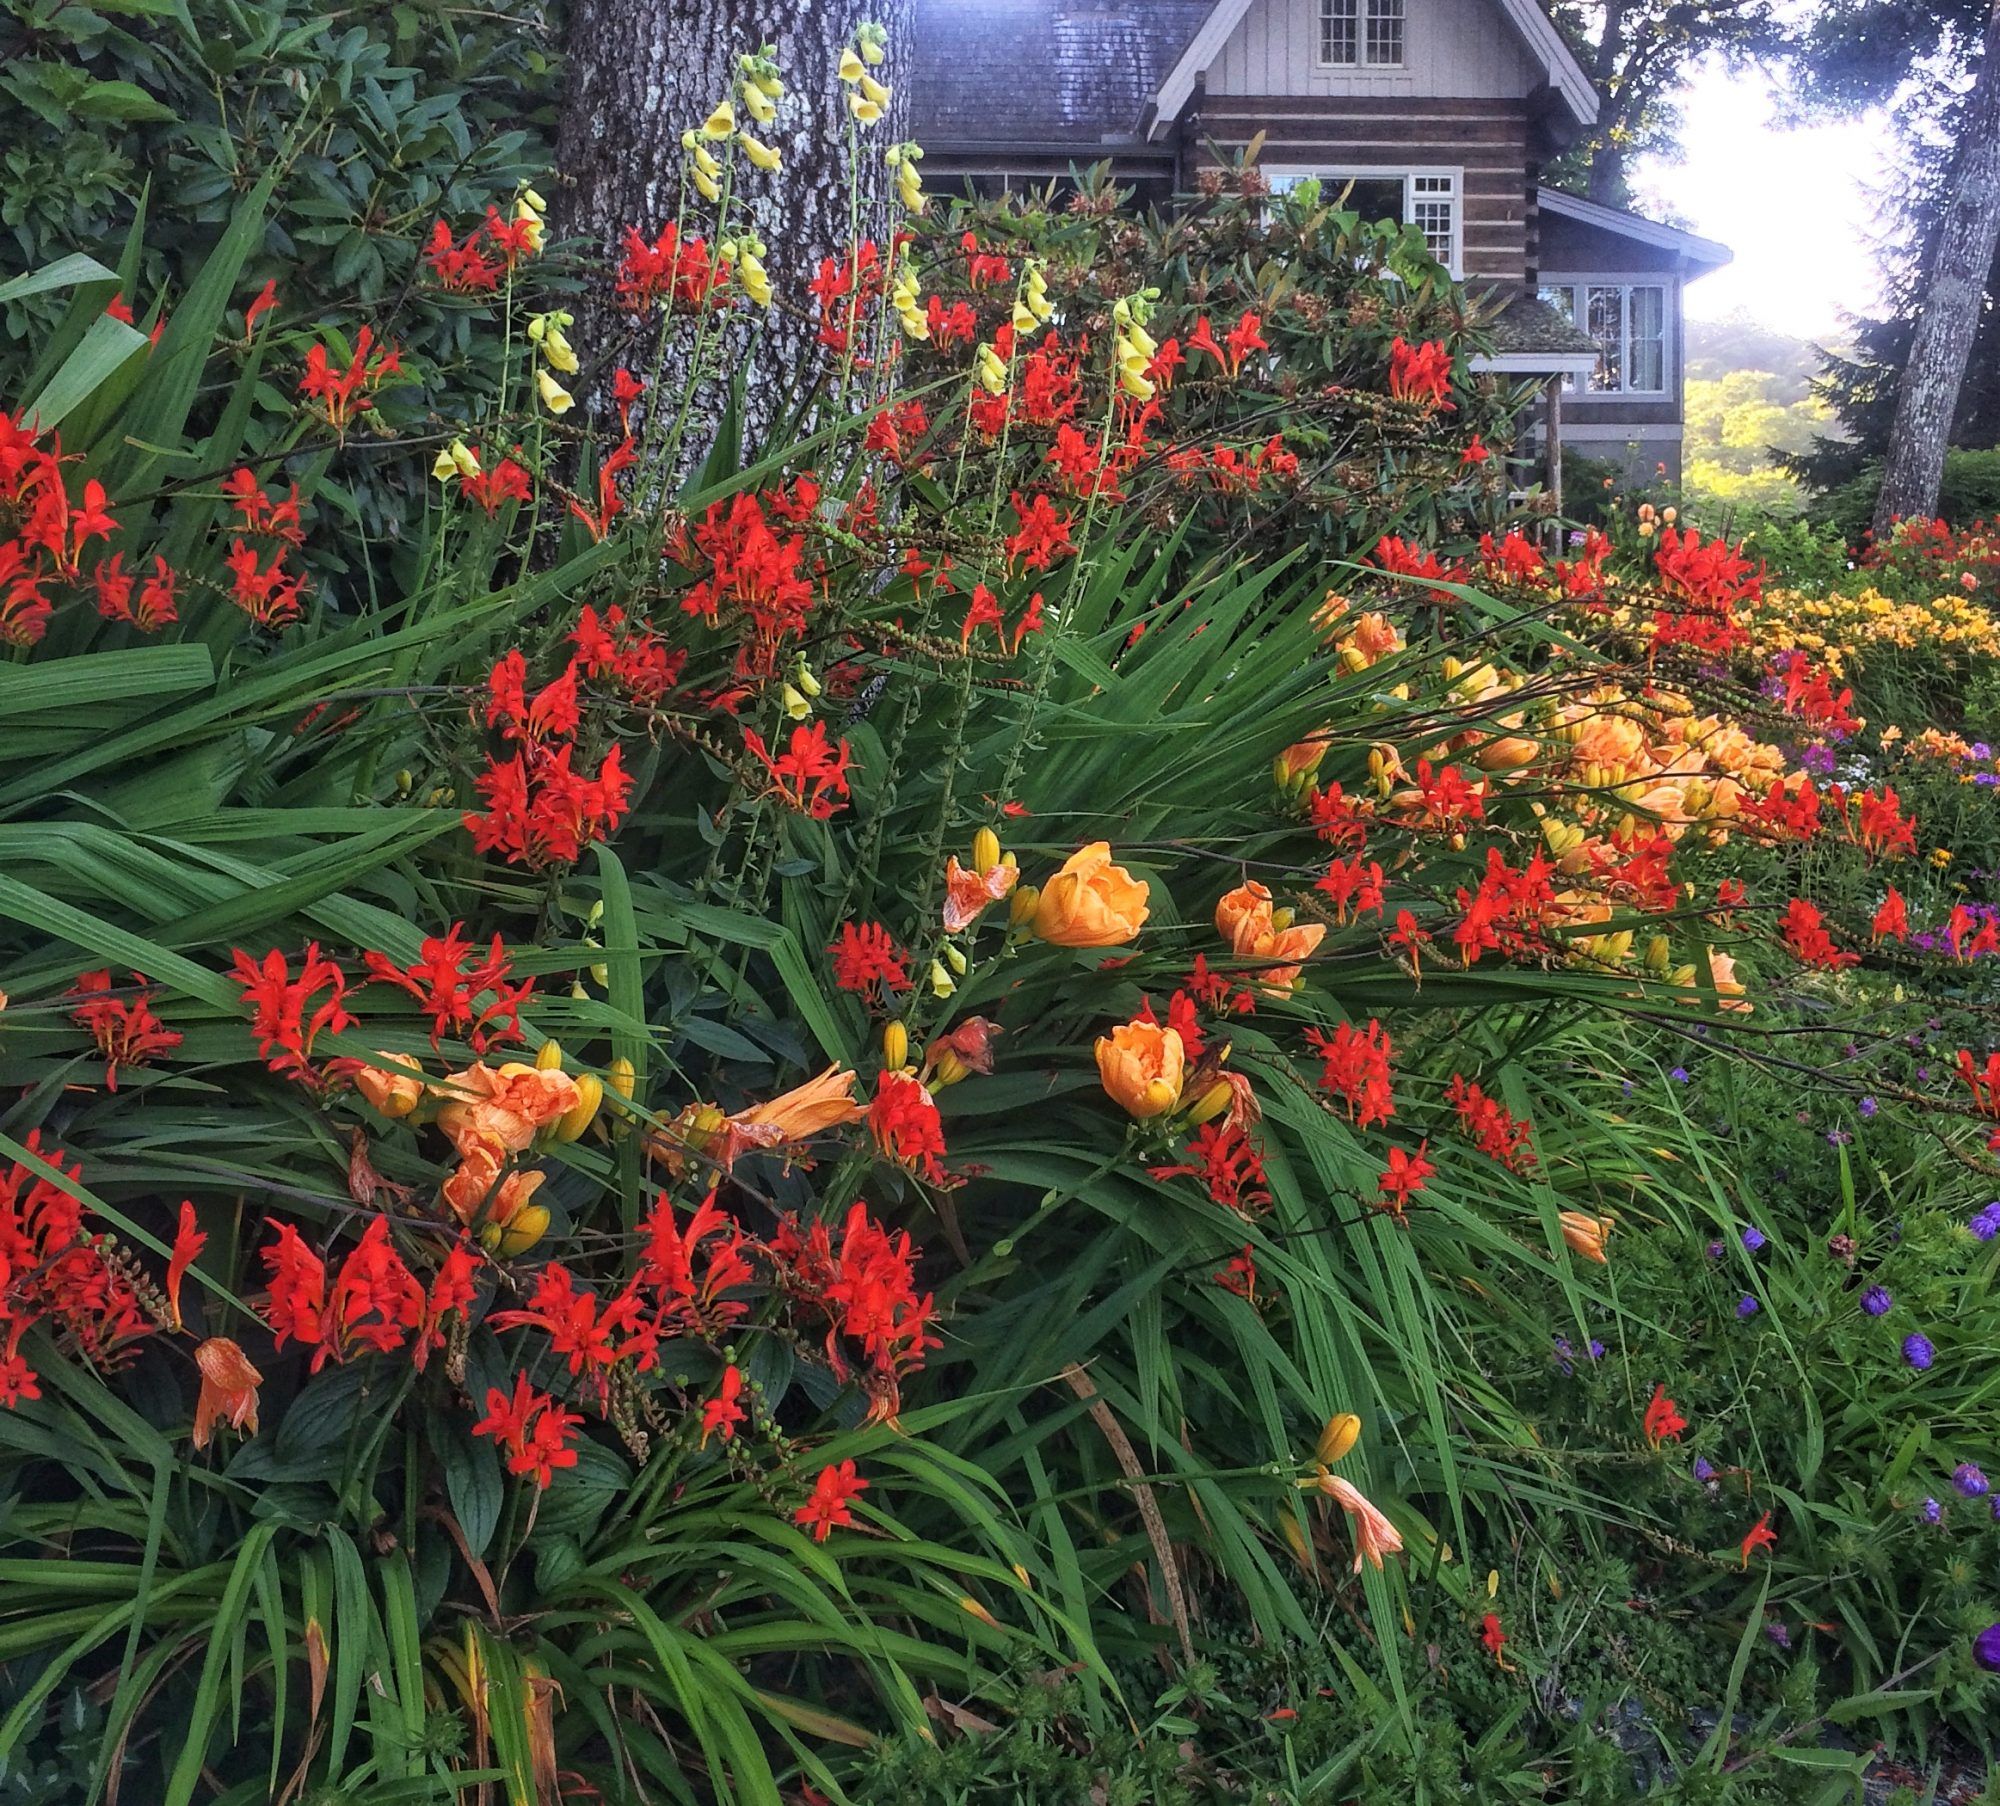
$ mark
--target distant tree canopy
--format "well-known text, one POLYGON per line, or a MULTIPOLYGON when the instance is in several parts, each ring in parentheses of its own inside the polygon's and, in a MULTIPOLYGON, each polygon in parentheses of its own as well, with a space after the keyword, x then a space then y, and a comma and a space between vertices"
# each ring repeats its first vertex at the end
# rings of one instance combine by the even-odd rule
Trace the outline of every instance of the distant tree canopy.
POLYGON ((1739 58, 1776 52, 1784 40, 1774 0, 1559 0, 1549 9, 1591 77, 1599 96, 1598 125, 1544 172, 1552 184, 1611 206, 1629 204, 1631 164, 1642 154, 1675 148, 1681 124, 1676 96, 1692 63, 1712 51, 1739 58))
POLYGON ((1820 350, 1807 340, 1780 333, 1740 315, 1720 322, 1689 322, 1685 376, 1684 485, 1690 499, 1779 515, 1802 512, 1807 499, 1800 484, 1779 462, 1780 453, 1798 454, 1833 427, 1830 411, 1812 390, 1820 350))

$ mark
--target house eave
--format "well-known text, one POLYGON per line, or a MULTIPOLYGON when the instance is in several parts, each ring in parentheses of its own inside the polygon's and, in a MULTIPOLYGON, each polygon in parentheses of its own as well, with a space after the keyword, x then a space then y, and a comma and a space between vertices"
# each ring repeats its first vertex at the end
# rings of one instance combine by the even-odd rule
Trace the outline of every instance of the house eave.
POLYGON ((1722 243, 1552 188, 1538 187, 1535 194, 1538 208, 1618 236, 1674 252, 1694 267, 1689 273, 1692 278, 1733 262, 1733 251, 1722 243))
POLYGON ((1469 359, 1469 368, 1476 374, 1530 375, 1547 377, 1560 375, 1586 377, 1595 373, 1601 359, 1597 353, 1497 352, 1475 355, 1469 359))

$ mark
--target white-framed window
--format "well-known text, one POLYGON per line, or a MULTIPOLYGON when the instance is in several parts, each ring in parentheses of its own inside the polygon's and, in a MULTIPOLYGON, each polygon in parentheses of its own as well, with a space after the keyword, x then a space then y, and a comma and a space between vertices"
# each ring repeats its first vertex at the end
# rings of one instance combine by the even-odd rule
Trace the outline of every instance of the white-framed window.
POLYGON ((1566 277, 1545 278, 1539 297, 1597 342, 1600 355, 1599 369, 1587 380, 1592 393, 1665 396, 1671 389, 1670 284, 1660 280, 1566 277))
POLYGON ((1309 179, 1319 183, 1322 203, 1358 213, 1367 222, 1386 220, 1419 228, 1431 253, 1454 277, 1462 277, 1463 209, 1463 171, 1456 168, 1322 168, 1265 164, 1262 171, 1275 191, 1286 191, 1309 179))
POLYGON ((1405 57, 1405 0, 1319 0, 1319 63, 1324 67, 1401 68, 1405 57))

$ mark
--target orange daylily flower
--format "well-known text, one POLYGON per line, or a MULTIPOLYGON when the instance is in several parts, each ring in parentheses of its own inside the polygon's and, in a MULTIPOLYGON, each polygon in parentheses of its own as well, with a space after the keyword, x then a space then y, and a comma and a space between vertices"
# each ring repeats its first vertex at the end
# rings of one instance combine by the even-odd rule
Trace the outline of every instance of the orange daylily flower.
POLYGON ((1185 1049, 1178 1031, 1144 1020, 1122 1024, 1096 1042, 1095 1050, 1102 1083, 1106 1093, 1135 1119, 1146 1120, 1171 1111, 1180 1100, 1186 1073, 1185 1049))
POLYGON ((448 1077, 437 1123, 465 1156, 474 1143, 489 1142, 507 1153, 525 1152, 539 1130, 567 1114, 579 1102, 575 1081, 564 1073, 511 1061, 495 1070, 481 1062, 448 1077))
POLYGON ((1558 1218, 1563 1239, 1572 1251, 1580 1257, 1602 1264, 1609 1264, 1604 1245, 1613 1225, 1610 1217, 1595 1217, 1577 1211, 1562 1211, 1558 1218))
POLYGON ((1299 976, 1302 961, 1317 949, 1326 932, 1324 924, 1314 923, 1277 925, 1268 888, 1254 879, 1225 894, 1216 904, 1215 926, 1240 959, 1283 962, 1255 975, 1255 983, 1265 991, 1278 995, 1289 989, 1299 976))
POLYGON ((1135 941, 1150 912, 1149 888, 1112 861, 1110 843, 1098 840, 1085 846, 1070 857, 1056 875, 1041 888, 1032 923, 1034 935, 1053 945, 1076 948, 1111 947, 1135 941))
POLYGON ((1000 861, 984 871, 966 870, 954 855, 949 859, 946 872, 946 894, 943 909, 943 926, 946 932, 955 934, 970 926, 990 903, 1005 899, 1012 891, 1018 877, 1018 867, 1000 861))
POLYGON ((226 1420, 231 1427, 254 1435, 258 1426, 258 1390, 262 1377, 235 1341, 225 1337, 209 1337, 199 1344, 194 1354, 202 1379, 193 1422, 192 1441, 197 1451, 206 1448, 216 1424, 226 1420))
POLYGON ((372 1107, 385 1116, 399 1118, 408 1116, 422 1100, 426 1088, 421 1063, 411 1055, 378 1051, 376 1057, 400 1069, 394 1071, 363 1065, 356 1065, 353 1075, 355 1087, 372 1107))
POLYGON ((1384 1567, 1384 1556, 1400 1552, 1404 1546, 1399 1533, 1389 1519, 1349 1481, 1322 1468, 1316 1480, 1320 1490, 1335 1499, 1352 1520, 1356 1543, 1356 1552, 1353 1571, 1359 1573, 1365 1559, 1379 1571, 1384 1567))

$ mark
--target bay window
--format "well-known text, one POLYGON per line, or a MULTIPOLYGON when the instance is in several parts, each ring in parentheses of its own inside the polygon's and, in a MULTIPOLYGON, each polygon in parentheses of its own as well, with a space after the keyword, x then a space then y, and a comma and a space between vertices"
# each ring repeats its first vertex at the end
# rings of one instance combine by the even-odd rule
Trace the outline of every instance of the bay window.
POLYGON ((1595 394, 1666 395, 1669 389, 1668 327, 1669 323, 1668 288, 1664 283, 1559 279, 1543 284, 1539 297, 1597 342, 1600 355, 1599 369, 1588 379, 1588 389, 1595 394))

